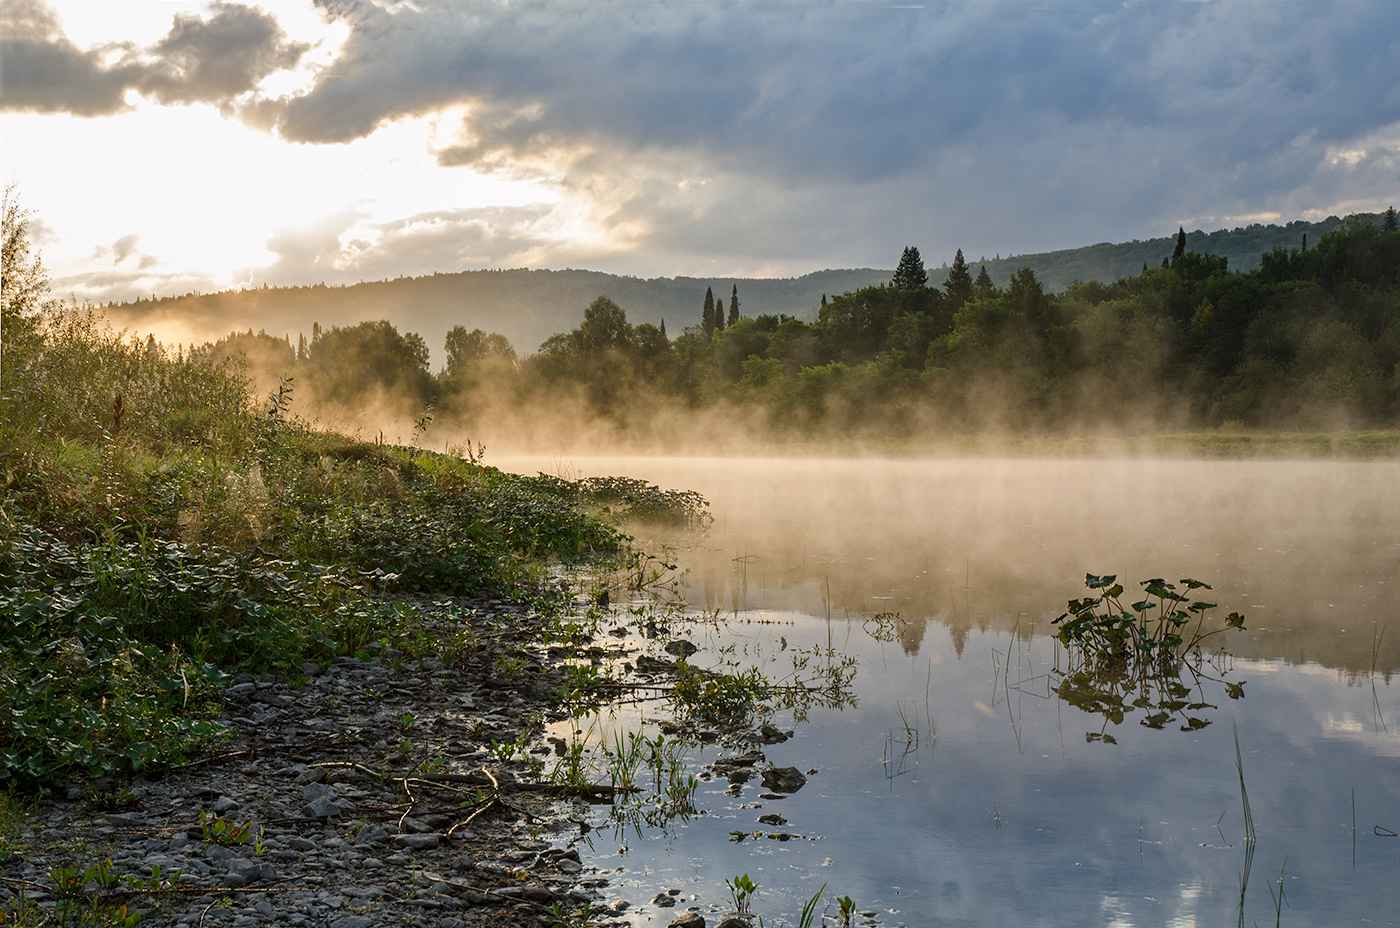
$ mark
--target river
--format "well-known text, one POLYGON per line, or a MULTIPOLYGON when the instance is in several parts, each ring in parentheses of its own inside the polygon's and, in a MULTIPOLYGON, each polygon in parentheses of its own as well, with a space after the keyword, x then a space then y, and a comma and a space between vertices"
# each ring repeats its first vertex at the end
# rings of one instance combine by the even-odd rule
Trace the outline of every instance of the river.
MULTIPOLYGON (((1270 461, 785 458, 590 458, 493 460, 505 469, 571 476, 622 475, 703 493, 715 520, 707 538, 673 553, 687 573, 682 591, 689 613, 710 618, 696 626, 697 664, 720 653, 775 667, 797 648, 828 647, 857 659, 856 705, 774 720, 796 737, 765 749, 769 762, 814 771, 805 787, 783 799, 760 801, 752 788, 731 797, 722 781, 702 783, 693 820, 630 835, 599 830, 582 850, 587 865, 614 872, 606 895, 634 903, 621 917, 636 926, 667 925, 679 909, 651 905, 654 893, 676 888, 714 924, 729 905, 725 881, 746 873, 759 885, 752 907, 769 924, 796 924, 802 904, 824 885, 821 908, 834 924, 837 896, 854 900, 860 925, 1043 925, 1400 924, 1400 694, 1391 679, 1400 665, 1400 464, 1270 461), (1140 580, 1195 578, 1214 587, 1194 593, 1244 617, 1245 631, 1215 636, 1183 707, 1127 706, 1120 719, 1062 691, 1068 658, 1051 635, 1068 599, 1084 595, 1087 574, 1116 574, 1133 599, 1140 580), (768 840, 756 817, 777 811, 795 840, 768 840), (1256 840, 1247 841, 1246 799, 1256 840)), ((709 746, 692 755, 696 767, 722 752, 709 746)), ((643 724, 634 711, 614 723, 643 724)))

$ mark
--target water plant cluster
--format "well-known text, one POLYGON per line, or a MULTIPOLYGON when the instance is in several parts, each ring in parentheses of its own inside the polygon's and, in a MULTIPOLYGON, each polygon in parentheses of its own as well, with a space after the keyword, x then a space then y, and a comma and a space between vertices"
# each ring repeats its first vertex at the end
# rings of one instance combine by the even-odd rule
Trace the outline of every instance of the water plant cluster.
MULTIPOLYGON (((1120 601, 1125 591, 1115 575, 1086 575, 1086 586, 1094 595, 1068 601, 1068 610, 1055 620, 1057 640, 1069 650, 1070 662, 1066 671, 1058 676, 1053 690, 1059 697, 1085 711, 1103 716, 1106 724, 1121 724, 1128 712, 1143 710, 1142 726, 1161 729, 1176 721, 1183 731, 1197 730, 1211 724, 1203 710, 1214 708, 1203 696, 1201 684, 1208 679, 1220 683, 1229 699, 1243 698, 1243 683, 1225 682, 1222 654, 1207 664, 1201 646, 1210 637, 1232 630, 1244 630, 1243 616, 1235 611, 1225 617, 1223 624, 1208 624, 1208 614, 1217 604, 1192 599, 1185 594, 1212 587, 1189 577, 1175 584, 1158 577, 1142 581, 1143 598, 1126 606, 1120 601)), ((1087 740, 1115 743, 1112 734, 1088 732, 1087 740)))

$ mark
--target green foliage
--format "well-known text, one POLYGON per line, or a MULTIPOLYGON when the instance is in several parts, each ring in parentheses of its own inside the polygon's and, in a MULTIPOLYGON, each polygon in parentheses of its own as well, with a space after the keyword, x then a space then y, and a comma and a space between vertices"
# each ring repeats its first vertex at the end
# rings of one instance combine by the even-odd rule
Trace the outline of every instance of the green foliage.
POLYGON ((759 886, 746 873, 741 876, 736 876, 731 880, 726 879, 726 885, 730 891, 736 914, 743 915, 749 914, 751 910, 751 901, 759 886))
MULTIPOLYGON (((1095 595, 1069 601, 1068 611, 1053 621, 1059 628, 1056 637, 1064 644, 1097 659, 1153 664, 1177 659, 1182 654, 1199 648, 1202 641, 1227 629, 1243 629, 1243 617, 1235 612, 1226 617, 1225 627, 1203 631, 1206 615, 1216 604, 1193 600, 1177 591, 1177 585, 1158 578, 1142 581, 1146 596, 1126 608, 1119 599, 1125 591, 1113 575, 1099 576, 1088 574, 1084 583, 1095 595)), ((1212 588, 1207 584, 1187 577, 1179 582, 1188 591, 1212 588)))
POLYGON ((487 333, 478 328, 468 332, 464 326, 458 324, 448 331, 445 341, 446 360, 445 374, 450 377, 463 372, 471 365, 483 360, 492 358, 511 364, 517 360, 516 352, 506 337, 498 333, 487 333))
MULTIPOLYGON (((1236 612, 1226 616, 1223 626, 1205 630, 1206 615, 1216 604, 1192 600, 1175 585, 1159 578, 1143 581, 1144 598, 1125 607, 1120 600, 1124 590, 1114 576, 1086 575, 1086 584, 1095 595, 1069 601, 1069 611, 1055 620, 1058 640, 1070 650, 1070 664, 1053 688, 1058 697, 1088 713, 1102 715, 1106 724, 1121 724, 1131 711, 1145 710, 1140 725, 1158 730, 1177 722, 1183 731, 1195 731, 1211 724, 1205 710, 1215 708, 1199 694, 1203 680, 1219 682, 1230 699, 1243 698, 1243 683, 1232 684, 1210 676, 1202 666, 1201 643, 1210 637, 1231 629, 1243 629, 1243 617, 1236 612), (1184 671, 1195 679, 1189 685, 1183 678, 1184 671)), ((1101 731, 1087 733, 1086 740, 1116 743, 1114 737, 1101 731)), ((1187 592, 1211 587, 1190 578, 1179 581, 1187 592)))
POLYGON ((740 728, 751 722, 764 704, 776 694, 769 682, 756 667, 738 674, 703 670, 681 662, 676 682, 668 697, 678 718, 700 724, 732 729, 740 728))
POLYGON ((321 405, 357 406, 368 393, 378 392, 400 398, 407 410, 417 410, 431 399, 433 387, 428 371, 429 351, 423 339, 415 333, 402 334, 386 319, 343 328, 335 326, 312 339, 306 364, 297 368, 321 405))

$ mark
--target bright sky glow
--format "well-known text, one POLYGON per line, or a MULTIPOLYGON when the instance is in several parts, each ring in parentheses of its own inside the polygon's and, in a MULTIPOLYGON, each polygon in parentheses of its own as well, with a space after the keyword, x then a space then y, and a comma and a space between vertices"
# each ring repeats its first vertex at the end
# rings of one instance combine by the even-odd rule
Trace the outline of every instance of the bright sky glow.
POLYGON ((1400 7, 1388 0, 1279 3, 948 0, 905 9, 860 3, 649 4, 526 0, 505 4, 340 2, 330 12, 301 0, 254 5, 153 0, 0 0, 4 85, 0 95, 1 169, 36 215, 45 260, 62 294, 100 301, 245 285, 337 282, 497 266, 580 267, 648 275, 793 275, 826 267, 891 266, 908 243, 937 265, 959 247, 970 253, 1022 253, 1204 228, 1379 210, 1400 199, 1400 7))

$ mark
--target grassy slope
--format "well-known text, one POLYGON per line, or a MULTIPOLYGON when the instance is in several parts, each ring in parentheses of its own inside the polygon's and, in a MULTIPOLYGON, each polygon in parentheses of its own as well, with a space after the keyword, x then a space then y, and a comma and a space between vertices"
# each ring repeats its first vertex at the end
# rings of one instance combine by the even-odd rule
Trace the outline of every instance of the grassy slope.
POLYGON ((440 643, 420 633, 414 610, 384 594, 406 592, 511 597, 545 610, 553 604, 542 582, 545 563, 591 561, 624 553, 628 539, 616 529, 618 515, 632 510, 684 519, 700 517, 704 503, 692 494, 663 492, 638 481, 595 479, 577 482, 507 474, 465 458, 356 441, 286 420, 284 394, 255 409, 238 372, 114 335, 83 314, 55 319, 29 344, 7 344, 0 393, 0 477, 7 487, 0 509, 0 783, 42 789, 61 777, 138 770, 171 762, 218 736, 216 693, 226 672, 243 669, 282 670, 356 651, 373 640, 409 653, 440 643))

